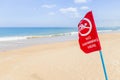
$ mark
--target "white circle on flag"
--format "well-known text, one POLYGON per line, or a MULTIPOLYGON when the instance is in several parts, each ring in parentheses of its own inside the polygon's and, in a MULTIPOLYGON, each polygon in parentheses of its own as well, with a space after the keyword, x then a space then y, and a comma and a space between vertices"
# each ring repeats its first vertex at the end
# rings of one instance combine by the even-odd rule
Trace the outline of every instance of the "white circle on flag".
POLYGON ((90 20, 86 18, 85 17, 82 21, 82 23, 78 26, 79 34, 82 36, 87 36, 89 33, 90 35, 90 33, 92 29, 92 25, 90 20), (83 32, 84 32, 84 33, 83 34, 83 32))

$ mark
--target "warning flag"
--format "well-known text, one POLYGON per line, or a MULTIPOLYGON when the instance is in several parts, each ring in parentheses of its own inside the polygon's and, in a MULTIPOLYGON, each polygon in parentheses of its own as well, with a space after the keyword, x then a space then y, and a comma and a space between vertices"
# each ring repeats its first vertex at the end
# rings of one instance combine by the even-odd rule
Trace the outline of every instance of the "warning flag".
POLYGON ((101 50, 100 42, 98 36, 97 32, 96 27, 93 16, 92 11, 89 11, 85 16, 79 23, 78 26, 78 31, 79 41, 78 39, 80 47, 86 54, 87 54, 94 51, 98 51, 101 50))

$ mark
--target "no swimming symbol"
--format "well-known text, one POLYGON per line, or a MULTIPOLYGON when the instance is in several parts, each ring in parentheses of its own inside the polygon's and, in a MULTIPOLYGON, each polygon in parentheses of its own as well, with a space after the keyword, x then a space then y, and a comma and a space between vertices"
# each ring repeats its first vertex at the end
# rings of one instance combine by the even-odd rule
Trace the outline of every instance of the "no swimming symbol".
POLYGON ((84 18, 78 26, 79 33, 81 36, 85 36, 89 35, 92 29, 92 25, 90 20, 86 18, 84 18))

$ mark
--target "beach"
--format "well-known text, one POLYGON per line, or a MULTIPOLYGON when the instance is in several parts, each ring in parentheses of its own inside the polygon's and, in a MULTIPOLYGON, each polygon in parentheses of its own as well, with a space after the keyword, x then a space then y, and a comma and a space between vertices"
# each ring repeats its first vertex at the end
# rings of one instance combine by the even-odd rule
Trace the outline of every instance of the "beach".
MULTIPOLYGON (((39 38, 21 41, 13 41, 12 43, 6 42, 3 43, 7 45, 8 43, 10 44, 6 47, 2 48, 3 46, 4 45, 1 46, 2 50, 0 52, 0 80, 105 80, 102 66, 99 54, 99 51, 88 54, 83 53, 80 49, 79 46, 76 36, 74 38, 66 37, 62 37, 62 36, 57 38, 54 37, 50 39, 52 41, 50 41, 45 42, 44 38, 42 43, 41 41, 40 43, 39 38), (18 45, 12 47, 13 43, 18 45), (23 45, 21 47, 21 44, 25 44, 23 45), (3 49, 6 48, 8 49, 3 49)), ((120 33, 118 32, 114 33, 100 33, 99 36, 101 43, 103 54, 109 79, 110 80, 120 80, 120 49, 119 51, 120 45, 120 33)))

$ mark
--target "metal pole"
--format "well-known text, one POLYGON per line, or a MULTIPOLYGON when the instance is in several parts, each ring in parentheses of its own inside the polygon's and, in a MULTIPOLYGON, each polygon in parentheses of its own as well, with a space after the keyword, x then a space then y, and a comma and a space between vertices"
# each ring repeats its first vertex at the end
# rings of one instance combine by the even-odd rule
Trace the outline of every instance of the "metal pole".
POLYGON ((108 78, 105 65, 102 53, 101 49, 100 51, 99 51, 102 64, 104 72, 105 78, 107 80, 108 80, 108 78))

